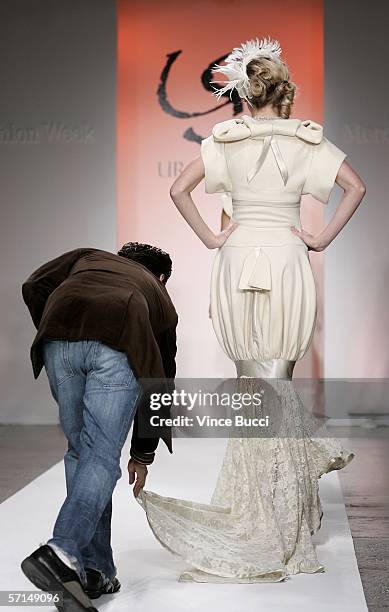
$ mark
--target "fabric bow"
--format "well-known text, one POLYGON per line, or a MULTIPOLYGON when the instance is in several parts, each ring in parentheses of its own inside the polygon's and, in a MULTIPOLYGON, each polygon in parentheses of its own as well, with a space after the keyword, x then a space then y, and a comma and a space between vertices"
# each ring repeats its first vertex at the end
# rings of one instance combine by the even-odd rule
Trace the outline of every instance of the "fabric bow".
POLYGON ((263 290, 270 291, 272 286, 271 271, 271 265, 270 260, 266 253, 260 247, 256 247, 249 253, 245 259, 242 270, 239 283, 239 290, 263 290))
POLYGON ((316 144, 320 143, 323 137, 323 126, 309 119, 304 121, 297 119, 280 119, 257 121, 247 115, 243 115, 242 117, 221 122, 214 125, 212 132, 215 141, 224 142, 234 142, 248 138, 252 139, 263 140, 263 146, 260 155, 252 169, 248 172, 247 177, 248 182, 252 181, 263 164, 269 150, 271 148, 285 186, 289 177, 289 175, 286 164, 284 160, 276 138, 273 137, 278 134, 296 137, 308 142, 316 144))

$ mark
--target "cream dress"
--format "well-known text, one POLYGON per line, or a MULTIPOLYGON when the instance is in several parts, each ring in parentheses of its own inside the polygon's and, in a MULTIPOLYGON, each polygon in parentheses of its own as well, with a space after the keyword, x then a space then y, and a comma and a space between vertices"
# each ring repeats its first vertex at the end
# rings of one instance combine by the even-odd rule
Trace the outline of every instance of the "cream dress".
POLYGON ((247 116, 238 119, 225 121, 214 126, 213 134, 202 142, 202 156, 205 168, 205 188, 207 193, 227 192, 225 210, 239 226, 218 251, 213 267, 211 287, 211 316, 216 335, 223 349, 233 361, 250 360, 264 361, 275 358, 296 361, 304 356, 312 340, 316 316, 316 289, 305 243, 289 229, 293 225, 300 229, 300 200, 302 194, 309 193, 322 202, 327 203, 340 166, 346 155, 323 136, 323 126, 310 120, 289 119, 257 120, 247 116))
POLYGON ((161 544, 184 559, 192 567, 181 575, 181 580, 205 582, 271 582, 284 580, 289 574, 323 572, 324 568, 317 558, 311 536, 320 528, 322 513, 319 495, 318 479, 327 472, 344 467, 354 456, 353 452, 343 449, 339 441, 330 437, 325 427, 307 413, 291 379, 295 362, 304 356, 312 340, 316 319, 316 288, 305 243, 289 229, 293 225, 300 229, 300 195, 307 193, 324 203, 328 202, 340 165, 347 155, 323 136, 323 126, 311 120, 289 119, 259 120, 244 116, 217 123, 209 136, 202 141, 201 154, 205 168, 205 192, 223 194, 225 210, 239 225, 218 251, 214 260, 211 283, 211 316, 214 329, 222 349, 235 364, 240 388, 253 391, 260 379, 266 379, 276 394, 277 401, 272 410, 280 424, 275 437, 248 437, 243 430, 241 438, 229 438, 222 466, 210 504, 203 504, 161 496, 144 490, 137 499, 145 510, 151 529, 161 544))

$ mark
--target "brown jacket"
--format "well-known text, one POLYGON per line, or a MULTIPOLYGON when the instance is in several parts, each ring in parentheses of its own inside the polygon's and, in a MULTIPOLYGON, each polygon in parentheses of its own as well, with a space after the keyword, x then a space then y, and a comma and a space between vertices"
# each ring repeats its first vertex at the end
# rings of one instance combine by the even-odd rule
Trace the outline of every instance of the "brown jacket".
MULTIPOLYGON (((43 366, 41 343, 43 337, 72 340, 92 339, 100 341, 118 350, 125 351, 136 378, 174 379, 176 374, 176 329, 178 318, 176 311, 165 287, 145 266, 112 253, 92 248, 80 248, 65 253, 37 269, 22 285, 23 298, 29 310, 37 332, 31 348, 31 359, 35 379, 39 376, 43 366)), ((142 438, 138 436, 139 407, 134 424, 131 446, 131 456, 146 463, 153 460, 159 438, 142 438)), ((166 429, 162 437, 172 453, 170 429, 166 429)))

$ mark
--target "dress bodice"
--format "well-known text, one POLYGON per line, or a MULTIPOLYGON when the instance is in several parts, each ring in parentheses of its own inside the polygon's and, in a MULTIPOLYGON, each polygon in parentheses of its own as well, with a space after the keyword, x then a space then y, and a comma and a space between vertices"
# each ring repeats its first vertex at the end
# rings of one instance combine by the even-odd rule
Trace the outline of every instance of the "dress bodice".
MULTIPOLYGON (((229 196, 230 203, 233 207, 235 202, 262 202, 271 206, 298 206, 302 195, 308 193, 322 202, 327 203, 340 166, 347 155, 324 136, 322 125, 312 120, 291 119, 257 120, 247 115, 214 124, 211 135, 204 139, 201 144, 201 154, 205 169, 205 193, 223 193, 229 196)), ((231 215, 232 209, 227 211, 231 215)))

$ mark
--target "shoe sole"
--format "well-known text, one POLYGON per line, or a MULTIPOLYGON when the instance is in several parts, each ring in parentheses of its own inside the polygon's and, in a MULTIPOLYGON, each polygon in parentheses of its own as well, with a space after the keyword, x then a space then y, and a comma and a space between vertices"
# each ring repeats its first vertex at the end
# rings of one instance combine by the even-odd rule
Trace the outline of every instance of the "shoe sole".
POLYGON ((61 604, 53 602, 57 609, 61 612, 85 612, 86 609, 89 612, 98 612, 96 608, 91 607, 86 601, 84 606, 54 575, 44 564, 30 558, 26 558, 21 564, 21 568, 26 577, 39 589, 43 591, 62 592, 63 598, 63 603, 61 604))
POLYGON ((108 592, 94 591, 86 590, 86 592, 90 599, 97 599, 103 595, 111 595, 119 591, 121 587, 121 585, 120 585, 117 587, 113 589, 115 590, 108 592))

